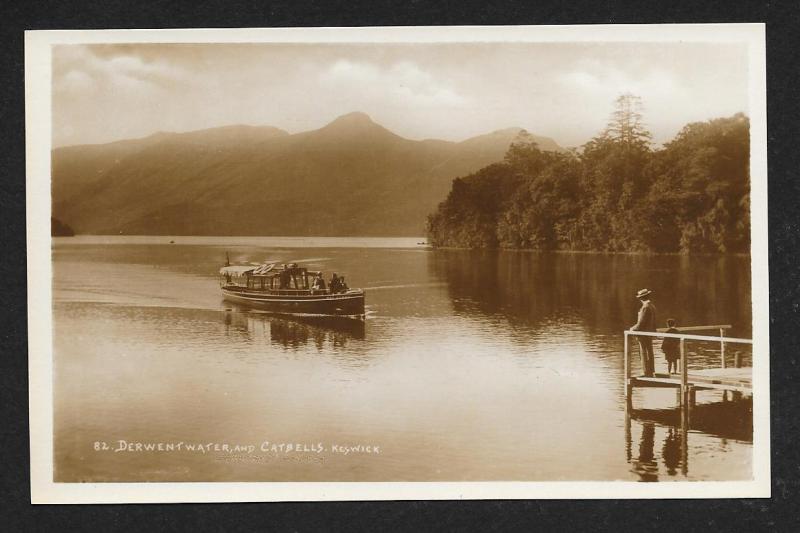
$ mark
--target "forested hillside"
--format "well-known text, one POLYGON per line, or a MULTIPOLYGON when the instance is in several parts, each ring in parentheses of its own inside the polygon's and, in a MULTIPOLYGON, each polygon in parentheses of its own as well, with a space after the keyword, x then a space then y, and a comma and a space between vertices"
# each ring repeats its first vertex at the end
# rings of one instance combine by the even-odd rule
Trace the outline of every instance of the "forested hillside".
MULTIPOLYGON (((110 144, 63 147, 52 151, 53 214, 80 234, 221 235, 418 236, 425 232, 425 218, 447 194, 453 177, 470 173, 502 159, 520 129, 509 128, 458 142, 431 139, 418 141, 402 138, 358 112, 339 117, 321 129, 293 134, 276 128, 237 126, 182 133, 161 133, 142 139, 120 141, 110 144)), ((541 150, 563 150, 550 138, 536 137, 541 150)))
POLYGON ((749 119, 743 114, 686 125, 673 140, 657 150, 652 147, 649 133, 643 125, 640 98, 627 94, 616 99, 614 112, 606 129, 579 149, 568 153, 542 151, 531 137, 521 133, 506 153, 505 160, 453 181, 449 195, 428 218, 428 241, 435 246, 559 250, 712 253, 750 252, 749 178, 749 119))

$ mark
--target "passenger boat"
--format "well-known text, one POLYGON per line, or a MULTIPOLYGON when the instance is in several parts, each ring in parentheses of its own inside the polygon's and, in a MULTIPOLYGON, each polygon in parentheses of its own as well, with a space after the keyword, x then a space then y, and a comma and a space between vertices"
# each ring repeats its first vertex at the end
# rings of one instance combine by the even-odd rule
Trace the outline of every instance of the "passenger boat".
POLYGON ((362 317, 365 313, 365 292, 361 289, 345 289, 332 292, 329 288, 318 289, 312 288, 312 280, 322 272, 308 270, 294 263, 284 264, 266 263, 258 266, 246 265, 225 265, 220 270, 220 286, 225 299, 235 303, 280 314, 301 315, 324 315, 362 317))

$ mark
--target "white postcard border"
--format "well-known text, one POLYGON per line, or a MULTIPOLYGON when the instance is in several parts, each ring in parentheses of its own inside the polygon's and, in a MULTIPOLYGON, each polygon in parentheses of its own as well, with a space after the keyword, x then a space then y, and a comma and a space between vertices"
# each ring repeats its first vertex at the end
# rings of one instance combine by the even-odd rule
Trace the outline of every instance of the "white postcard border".
POLYGON ((769 355, 769 303, 768 286, 766 79, 765 28, 763 24, 679 24, 671 25, 504 26, 232 29, 115 30, 63 30, 29 31, 25 33, 27 253, 31 472, 31 503, 228 502, 345 500, 494 499, 725 498, 770 496, 769 355), (641 483, 624 481, 572 482, 355 482, 71 483, 53 483, 52 285, 41 281, 52 278, 50 222, 51 76, 51 46, 58 44, 155 42, 164 43, 236 42, 317 43, 353 43, 478 42, 689 42, 740 43, 748 45, 750 74, 751 195, 753 342, 754 429, 752 481, 732 482, 641 483))

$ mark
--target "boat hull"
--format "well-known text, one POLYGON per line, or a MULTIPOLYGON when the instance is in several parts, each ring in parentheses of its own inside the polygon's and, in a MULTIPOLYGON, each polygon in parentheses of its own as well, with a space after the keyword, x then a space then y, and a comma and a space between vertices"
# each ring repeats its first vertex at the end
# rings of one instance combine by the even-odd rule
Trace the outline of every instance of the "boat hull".
POLYGON ((222 292, 225 299, 238 304, 279 314, 302 315, 360 316, 365 314, 365 295, 363 290, 355 290, 340 294, 306 295, 279 295, 253 291, 232 289, 223 287, 222 292))

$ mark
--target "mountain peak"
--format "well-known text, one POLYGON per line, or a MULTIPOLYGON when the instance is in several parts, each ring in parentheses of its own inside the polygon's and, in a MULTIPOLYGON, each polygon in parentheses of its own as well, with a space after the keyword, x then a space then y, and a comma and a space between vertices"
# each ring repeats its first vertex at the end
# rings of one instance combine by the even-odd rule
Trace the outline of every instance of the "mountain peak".
POLYGON ((329 125, 375 125, 376 123, 372 120, 370 116, 363 112, 355 111, 338 117, 332 121, 329 125))
POLYGON ((510 128, 505 128, 493 131, 489 135, 517 135, 524 130, 524 128, 518 127, 508 127, 510 128))
MULTIPOLYGON (((499 146, 504 147, 504 150, 508 148, 510 144, 516 140, 518 135, 523 131, 529 131, 519 127, 511 127, 503 129, 497 130, 490 133, 470 138, 459 143, 461 146, 470 148, 479 147, 486 149, 491 146, 494 150, 499 146)), ((556 143, 553 139, 533 134, 530 134, 540 150, 556 152, 564 152, 565 150, 556 143)))
POLYGON ((339 139, 362 139, 365 137, 379 138, 399 137, 371 119, 368 115, 362 112, 351 112, 335 119, 324 127, 316 131, 324 135, 332 135, 339 139))

